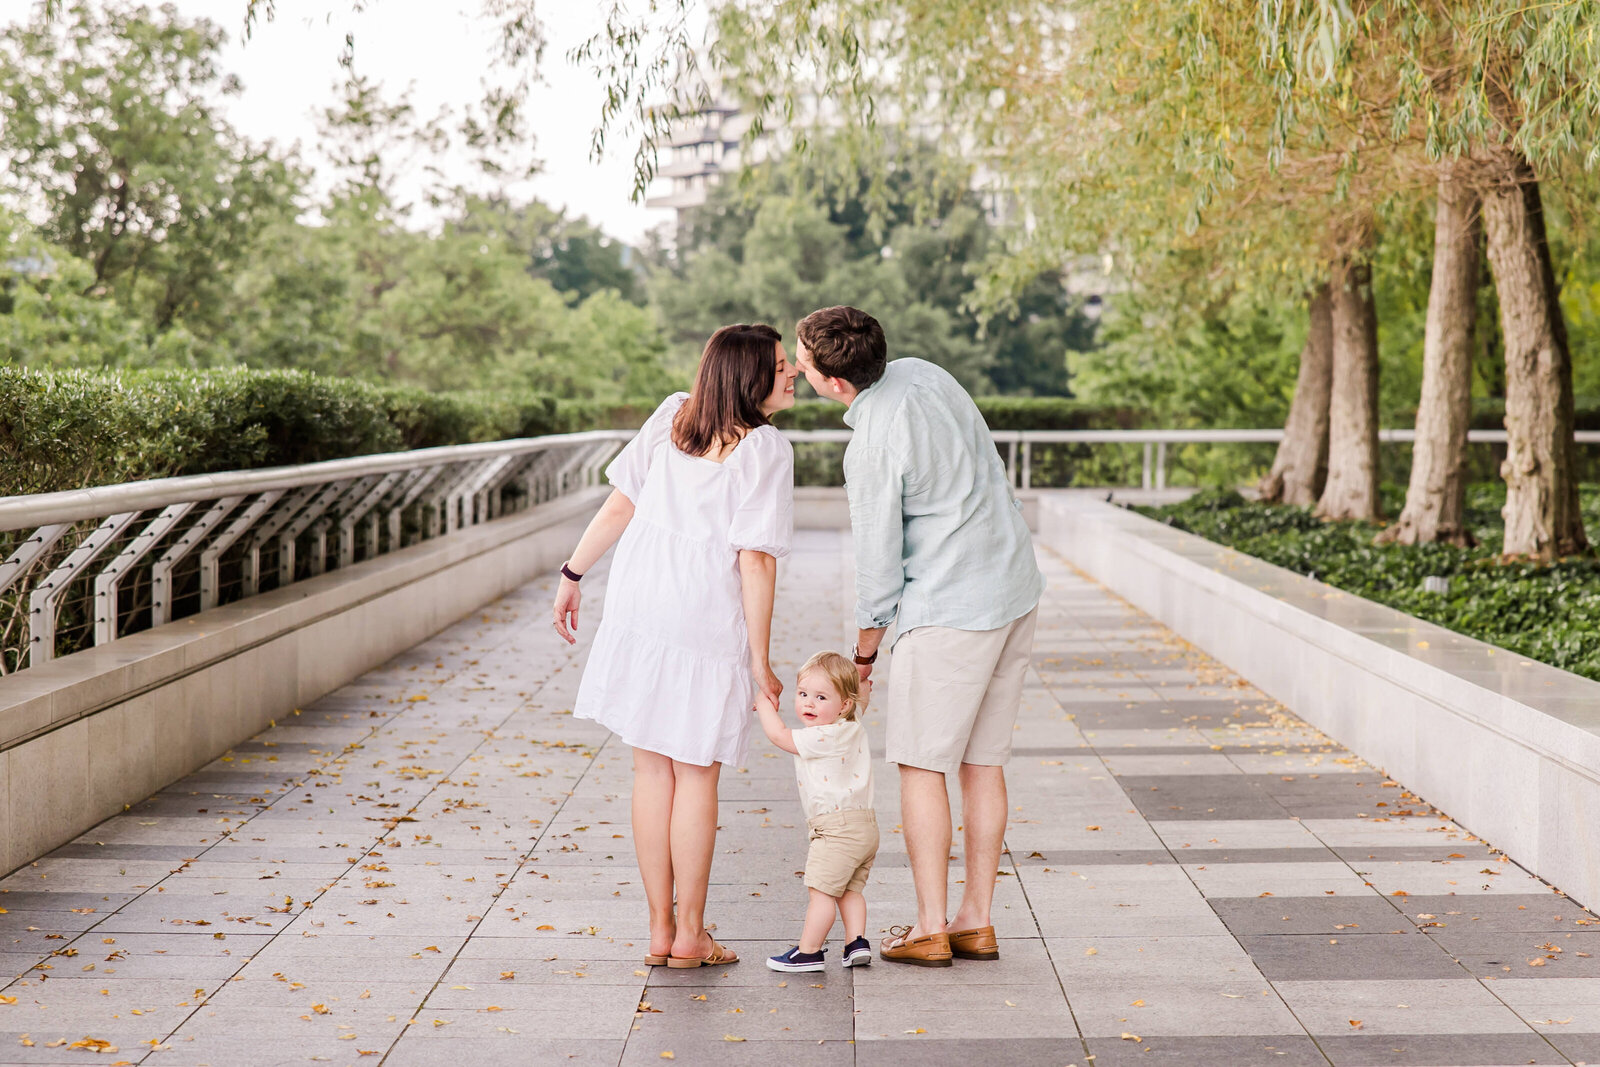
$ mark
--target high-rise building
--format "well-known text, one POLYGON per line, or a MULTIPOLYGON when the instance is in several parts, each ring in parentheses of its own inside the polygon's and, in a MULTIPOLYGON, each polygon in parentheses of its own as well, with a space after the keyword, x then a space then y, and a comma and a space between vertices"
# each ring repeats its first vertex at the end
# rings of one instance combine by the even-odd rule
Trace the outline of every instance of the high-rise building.
MULTIPOLYGON (((656 185, 646 201, 646 207, 675 210, 679 227, 684 224, 686 212, 704 203, 710 188, 717 184, 724 174, 737 172, 744 163, 753 161, 743 141, 751 121, 736 105, 722 101, 714 101, 675 122, 668 144, 669 155, 657 170, 656 185)), ((761 154, 759 143, 755 155, 758 160, 761 154)))

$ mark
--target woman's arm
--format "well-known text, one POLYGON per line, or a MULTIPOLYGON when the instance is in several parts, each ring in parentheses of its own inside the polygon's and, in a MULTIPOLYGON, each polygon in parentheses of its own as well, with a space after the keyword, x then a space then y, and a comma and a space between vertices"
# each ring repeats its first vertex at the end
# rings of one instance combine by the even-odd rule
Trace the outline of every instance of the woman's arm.
POLYGON ((779 748, 791 754, 799 754, 794 742, 792 729, 783 724, 775 704, 763 693, 757 698, 756 705, 764 732, 770 741, 779 748))
POLYGON ((777 562, 775 556, 757 550, 740 550, 738 555, 743 607, 748 632, 752 671, 758 690, 776 707, 782 692, 782 685, 770 667, 769 656, 772 610, 774 605, 777 562))
MULTIPOLYGON (((586 529, 567 564, 578 574, 586 573, 618 540, 632 519, 635 509, 633 502, 623 492, 614 489, 586 529)), ((559 582, 554 605, 554 624, 557 634, 569 644, 575 644, 581 595, 578 584, 562 576, 559 582)))

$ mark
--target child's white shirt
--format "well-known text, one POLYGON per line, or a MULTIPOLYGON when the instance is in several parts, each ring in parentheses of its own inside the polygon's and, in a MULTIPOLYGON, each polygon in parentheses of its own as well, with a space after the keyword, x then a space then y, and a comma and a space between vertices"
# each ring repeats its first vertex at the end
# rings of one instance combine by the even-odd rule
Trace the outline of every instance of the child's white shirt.
POLYGON ((795 759, 797 780, 802 804, 808 819, 836 812, 854 810, 871 810, 873 806, 872 765, 866 731, 863 723, 841 719, 832 723, 792 730, 792 737, 797 753, 795 759))

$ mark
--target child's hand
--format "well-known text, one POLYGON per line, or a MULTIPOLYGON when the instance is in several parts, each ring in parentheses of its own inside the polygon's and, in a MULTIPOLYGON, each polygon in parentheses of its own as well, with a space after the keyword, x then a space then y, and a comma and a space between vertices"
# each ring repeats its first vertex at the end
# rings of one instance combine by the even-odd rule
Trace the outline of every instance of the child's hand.
POLYGON ((776 706, 767 694, 763 692, 759 692, 752 710, 759 714, 764 710, 771 710, 776 714, 777 710, 776 706))

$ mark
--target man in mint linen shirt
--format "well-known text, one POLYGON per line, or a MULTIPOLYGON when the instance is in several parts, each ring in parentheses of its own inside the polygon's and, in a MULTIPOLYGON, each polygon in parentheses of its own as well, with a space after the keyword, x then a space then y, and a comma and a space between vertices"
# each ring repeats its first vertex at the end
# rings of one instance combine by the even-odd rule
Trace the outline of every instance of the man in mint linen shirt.
POLYGON ((874 318, 852 307, 815 311, 798 324, 796 361, 818 394, 848 405, 845 421, 854 431, 844 459, 857 571, 858 668, 868 677, 888 626, 897 625, 893 668, 888 682, 886 758, 899 766, 904 831, 919 903, 915 924, 885 941, 880 952, 885 960, 940 966, 959 958, 998 959, 990 911, 1008 812, 1005 773, 1043 585, 1029 534, 991 435, 971 398, 944 369, 920 359, 888 361, 884 332, 874 318), (947 924, 946 880, 952 828, 945 774, 960 773, 967 878, 960 906, 947 924))

